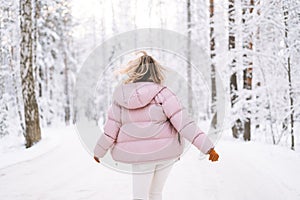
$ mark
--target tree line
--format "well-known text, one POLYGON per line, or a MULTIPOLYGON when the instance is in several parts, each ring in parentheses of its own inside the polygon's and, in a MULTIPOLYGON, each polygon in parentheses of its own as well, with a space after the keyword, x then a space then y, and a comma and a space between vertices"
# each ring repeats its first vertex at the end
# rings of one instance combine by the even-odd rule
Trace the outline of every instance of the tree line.
MULTIPOLYGON (((258 138, 274 144, 289 140, 290 149, 295 149, 295 142, 296 126, 300 118, 299 97, 300 53, 300 36, 298 28, 300 23, 300 6, 298 1, 286 0, 287 1, 273 0, 264 1, 258 0, 229 0, 223 1, 207 0, 203 2, 196 0, 177 1, 161 0, 155 3, 151 1, 145 1, 149 18, 144 19, 143 25, 152 26, 152 19, 158 18, 158 24, 160 28, 169 28, 182 33, 205 48, 211 60, 211 82, 209 108, 203 109, 215 128, 220 124, 216 107, 218 99, 218 81, 216 77, 216 72, 222 74, 226 91, 229 95, 230 114, 226 120, 227 128, 231 129, 232 137, 237 138, 242 137, 246 141, 258 138), (174 12, 171 20, 167 12, 174 12), (173 2, 174 10, 168 8, 173 2)), ((131 5, 119 0, 119 8, 115 2, 106 5, 104 1, 99 1, 98 7, 101 14, 80 21, 76 21, 72 13, 72 5, 70 0, 60 0, 48 1, 28 0, 13 2, 1 0, 0 31, 1 44, 0 49, 1 60, 0 83, 0 135, 4 136, 14 132, 25 135, 26 147, 30 147, 41 139, 41 128, 63 122, 68 125, 76 122, 76 108, 72 103, 75 76, 88 51, 105 40, 110 34, 139 28, 138 4, 131 5), (74 39, 74 33, 81 31, 85 29, 84 34, 74 39), (106 10, 110 10, 112 18, 105 15, 106 10)), ((112 92, 110 74, 113 68, 104 75, 105 86, 96 91, 97 99, 90 99, 87 114, 92 120, 104 119, 108 99, 112 92)), ((187 62, 185 75, 188 85, 188 109, 193 112, 192 90, 200 87, 194 74, 191 64, 187 62)))

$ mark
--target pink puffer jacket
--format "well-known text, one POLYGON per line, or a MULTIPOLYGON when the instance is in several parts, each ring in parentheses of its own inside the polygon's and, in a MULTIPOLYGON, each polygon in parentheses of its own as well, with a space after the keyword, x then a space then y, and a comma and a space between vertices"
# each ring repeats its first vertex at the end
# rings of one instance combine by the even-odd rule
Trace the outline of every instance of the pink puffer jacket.
POLYGON ((184 142, 182 136, 193 144, 201 151, 206 154, 214 145, 204 132, 200 130, 194 121, 189 116, 187 111, 173 92, 165 86, 151 82, 134 82, 136 83, 121 84, 116 87, 113 96, 112 103, 108 110, 108 115, 103 129, 104 133, 100 136, 94 149, 94 155, 99 158, 103 158, 109 148, 111 151, 112 158, 116 161, 127 163, 143 163, 180 157, 184 149, 184 142))

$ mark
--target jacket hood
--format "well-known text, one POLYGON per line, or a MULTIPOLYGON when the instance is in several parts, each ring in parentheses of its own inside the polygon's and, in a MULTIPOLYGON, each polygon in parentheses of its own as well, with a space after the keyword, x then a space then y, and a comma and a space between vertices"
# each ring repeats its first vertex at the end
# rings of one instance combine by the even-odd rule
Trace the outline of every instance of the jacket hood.
POLYGON ((123 83, 118 85, 115 89, 113 95, 113 100, 114 100, 120 105, 128 109, 134 109, 143 107, 149 103, 165 86, 152 82, 134 82, 136 83, 131 83, 125 84, 123 83))

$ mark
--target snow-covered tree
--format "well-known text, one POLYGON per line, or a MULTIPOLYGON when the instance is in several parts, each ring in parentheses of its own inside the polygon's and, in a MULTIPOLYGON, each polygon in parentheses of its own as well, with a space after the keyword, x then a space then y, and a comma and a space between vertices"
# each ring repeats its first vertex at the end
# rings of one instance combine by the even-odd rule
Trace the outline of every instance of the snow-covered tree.
POLYGON ((37 79, 36 84, 38 88, 39 98, 38 98, 40 106, 41 118, 44 125, 50 125, 56 119, 56 121, 65 121, 65 123, 69 124, 72 116, 72 109, 71 105, 72 95, 71 93, 74 82, 74 74, 76 70, 76 66, 77 62, 74 58, 72 35, 72 23, 70 2, 63 0, 58 0, 54 1, 37 1, 37 8, 39 8, 39 13, 37 16, 37 25, 36 29, 37 33, 37 60, 38 64, 35 70, 35 75, 37 79))

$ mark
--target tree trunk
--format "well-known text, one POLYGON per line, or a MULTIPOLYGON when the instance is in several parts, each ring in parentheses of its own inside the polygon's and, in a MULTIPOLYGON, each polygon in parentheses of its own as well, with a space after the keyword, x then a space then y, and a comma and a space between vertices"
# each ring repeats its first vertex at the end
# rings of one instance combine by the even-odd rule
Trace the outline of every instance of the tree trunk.
POLYGON ((211 67, 211 88, 212 92, 211 97, 211 104, 212 102, 211 108, 211 112, 213 116, 212 125, 215 129, 217 126, 217 113, 216 104, 217 98, 216 79, 216 68, 214 59, 216 55, 215 50, 215 43, 214 24, 214 0, 210 0, 209 3, 210 3, 209 7, 210 17, 210 49, 211 67))
MULTIPOLYGON (((289 101, 290 110, 290 114, 291 132, 291 149, 294 150, 295 150, 294 137, 294 103, 293 94, 292 79, 291 64, 291 60, 289 52, 288 33, 289 29, 288 24, 289 14, 288 7, 284 5, 283 8, 285 31, 285 46, 288 53, 287 58, 287 68, 289 87, 289 97, 290 103, 289 101)), ((282 3, 285 4, 285 2, 282 3)))
MULTIPOLYGON (((248 68, 243 71, 244 87, 244 89, 251 90, 252 88, 252 67, 249 66, 253 66, 251 61, 248 66, 248 68)), ((244 133, 243 137, 245 141, 247 141, 251 140, 251 118, 249 117, 248 116, 244 122, 244 133)), ((249 49, 253 50, 252 49, 252 43, 250 43, 249 49)), ((252 97, 247 97, 246 99, 248 102, 251 98, 252 97)), ((249 108, 246 109, 249 111, 246 111, 250 113, 251 111, 248 110, 249 108)))
MULTIPOLYGON (((261 108, 262 104, 261 106, 260 99, 261 97, 257 94, 255 97, 256 104, 255 115, 255 129, 258 130, 259 130, 260 126, 260 123, 258 122, 258 118, 257 114, 261 108)), ((254 46, 255 44, 256 49, 256 53, 260 53, 261 51, 259 47, 258 41, 260 41, 260 24, 257 24, 256 34, 255 41, 253 41, 254 46)), ((260 0, 256 0, 256 4, 257 8, 258 8, 256 14, 258 15, 255 17, 259 18, 260 16, 260 0)), ((256 57, 255 60, 258 62, 254 63, 258 66, 260 66, 263 64, 259 61, 260 59, 256 57)), ((257 90, 260 86, 261 88, 261 82, 259 81, 258 80, 255 84, 257 90)))
POLYGON ((194 115, 193 110, 192 99, 193 101, 192 90, 192 67, 190 63, 190 49, 191 43, 190 45, 191 35, 191 5, 190 0, 187 0, 187 30, 188 30, 187 34, 188 38, 187 49, 188 53, 187 51, 187 78, 188 86, 187 84, 188 90, 188 112, 191 113, 192 117, 194 115))
POLYGON ((70 111, 70 102, 69 85, 69 70, 67 60, 67 55, 65 51, 64 54, 64 63, 65 67, 64 70, 65 80, 64 87, 64 91, 66 98, 65 107, 64 105, 65 115, 65 121, 66 125, 69 125, 70 123, 71 114, 70 111))
POLYGON ((33 59, 34 54, 33 51, 34 44, 33 35, 33 11, 32 13, 33 7, 31 0, 21 0, 20 3, 20 27, 21 31, 20 54, 20 69, 22 88, 22 92, 24 105, 25 125, 26 126, 25 130, 26 136, 25 135, 26 143, 26 148, 30 147, 41 139, 41 133, 39 121, 39 112, 35 94, 35 89, 33 73, 33 64, 34 66, 33 59))
MULTIPOLYGON (((64 79, 65 77, 64 86, 65 102, 64 106, 65 116, 65 124, 68 125, 70 124, 71 116, 70 94, 70 88, 69 71, 70 71, 68 63, 68 55, 66 51, 69 50, 69 41, 70 39, 68 33, 62 33, 64 40, 63 42, 62 40, 63 45, 61 46, 65 49, 63 51, 64 61, 64 79)), ((63 20, 64 26, 66 31, 68 28, 69 23, 70 25, 70 19, 68 14, 66 14, 63 20)), ((95 29, 94 32, 95 34, 95 29)), ((94 25, 93 27, 95 27, 94 25)))
MULTIPOLYGON (((234 0, 229 0, 228 12, 229 28, 229 39, 228 48, 229 52, 235 49, 235 35, 234 31, 235 21, 235 11, 234 4, 235 4, 234 0)), ((238 88, 237 86, 237 82, 236 63, 236 59, 234 56, 231 61, 229 66, 233 72, 231 75, 230 80, 230 89, 231 103, 231 107, 233 108, 235 104, 235 102, 237 98, 236 92, 238 88)), ((232 133, 234 138, 238 138, 239 128, 241 122, 238 118, 232 127, 232 133)))
MULTIPOLYGON (((252 65, 253 67, 252 56, 248 53, 244 53, 243 56, 245 68, 243 71, 243 78, 244 82, 243 83, 243 88, 247 90, 252 90, 252 65)), ((242 19, 243 25, 244 27, 249 17, 247 15, 247 19, 246 20, 246 15, 247 11, 249 11, 249 15, 251 15, 253 11, 254 4, 254 0, 250 0, 249 4, 248 1, 244 0, 243 10, 242 15, 242 19)), ((247 116, 246 119, 243 124, 244 124, 244 132, 243 137, 245 141, 247 141, 251 140, 251 118, 247 116)), ((243 47, 248 50, 253 50, 253 44, 252 31, 248 30, 247 34, 244 36, 243 41, 243 47)), ((251 95, 250 95, 246 97, 246 101, 252 100, 251 99, 251 95)), ((248 113, 246 114, 251 114, 250 108, 246 108, 246 109, 248 113)))

